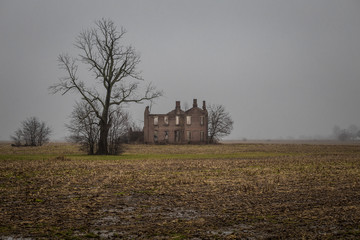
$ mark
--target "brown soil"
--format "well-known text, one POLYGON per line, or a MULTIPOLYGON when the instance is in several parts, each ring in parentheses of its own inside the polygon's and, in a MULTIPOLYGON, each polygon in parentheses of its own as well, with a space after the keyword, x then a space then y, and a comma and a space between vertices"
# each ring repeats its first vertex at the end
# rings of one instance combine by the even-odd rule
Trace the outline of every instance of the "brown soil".
MULTIPOLYGON (((133 239, 360 239, 360 146, 346 145, 257 144, 229 144, 212 146, 147 146, 137 145, 128 147, 127 153, 168 154, 169 159, 150 157, 146 159, 106 157, 95 160, 88 156, 70 155, 50 156, 39 152, 35 159, 24 159, 22 154, 17 155, 16 150, 5 147, 1 148, 0 157, 0 239, 28 238, 33 239, 94 239, 98 238, 111 239, 116 238, 133 239), (200 157, 223 153, 238 153, 234 157, 214 158, 200 157), (194 154, 194 158, 177 159, 175 154, 180 152, 194 154), (14 151, 10 156, 7 151, 14 151)), ((36 150, 32 149, 29 155, 36 155, 36 150)))

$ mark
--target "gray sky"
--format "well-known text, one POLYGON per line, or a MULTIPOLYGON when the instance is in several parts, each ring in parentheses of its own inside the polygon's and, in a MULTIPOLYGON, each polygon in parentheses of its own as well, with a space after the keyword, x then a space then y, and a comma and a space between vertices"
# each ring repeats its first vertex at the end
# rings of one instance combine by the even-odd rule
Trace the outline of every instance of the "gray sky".
MULTIPOLYGON (((53 139, 60 139, 67 135, 65 127, 75 99, 79 99, 79 95, 51 95, 47 89, 65 74, 58 67, 57 56, 62 53, 75 54, 74 41, 80 31, 94 26, 94 21, 103 18, 111 18, 119 27, 124 26, 128 32, 125 36, 125 43, 134 46, 141 55, 140 69, 145 80, 152 82, 166 94, 152 106, 152 113, 166 113, 173 109, 177 100, 191 105, 193 98, 210 103, 223 104, 231 114, 234 121, 234 129, 228 139, 262 139, 330 135, 335 124, 345 129, 351 124, 360 125, 360 1, 356 0, 235 0, 210 1, 206 0, 121 1, 27 0, 0 0, 0 140, 7 140, 27 117, 36 116, 50 125, 54 131, 53 139)), ((128 106, 128 110, 138 123, 142 123, 145 104, 128 106)))

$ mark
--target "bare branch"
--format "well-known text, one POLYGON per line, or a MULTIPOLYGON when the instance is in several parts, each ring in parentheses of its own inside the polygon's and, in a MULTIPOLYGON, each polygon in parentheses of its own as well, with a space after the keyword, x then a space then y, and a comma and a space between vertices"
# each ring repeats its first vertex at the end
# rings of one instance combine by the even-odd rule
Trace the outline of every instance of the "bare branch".
POLYGON ((52 93, 58 93, 65 94, 71 91, 79 93, 84 101, 88 103, 97 118, 101 128, 100 134, 99 147, 99 152, 106 154, 107 136, 111 122, 111 106, 126 103, 140 103, 147 100, 152 100, 158 97, 162 96, 162 92, 157 90, 150 83, 145 89, 144 95, 139 93, 141 89, 139 80, 143 80, 140 71, 136 68, 140 62, 140 56, 132 46, 123 46, 121 42, 126 32, 125 28, 121 28, 119 32, 112 20, 102 19, 95 22, 95 27, 81 32, 76 39, 75 47, 80 50, 79 59, 71 58, 67 55, 60 55, 58 60, 60 68, 65 71, 66 77, 60 79, 58 83, 49 88, 52 93), (95 79, 104 89, 98 90, 92 86, 86 86, 84 82, 79 80, 78 71, 78 62, 87 65, 89 70, 94 74, 95 79))
POLYGON ((51 128, 46 125, 45 122, 41 122, 35 117, 31 117, 22 122, 22 127, 18 129, 15 133, 15 136, 11 136, 15 143, 15 145, 19 146, 23 143, 22 142, 26 145, 31 146, 40 146, 44 144, 45 143, 49 142, 50 138, 49 138, 52 132, 51 128))
POLYGON ((110 103, 112 105, 119 105, 122 103, 141 103, 144 101, 150 101, 157 98, 162 96, 164 92, 156 90, 156 89, 150 82, 148 85, 145 90, 145 91, 144 95, 140 96, 134 94, 138 88, 138 84, 134 83, 128 87, 124 87, 120 88, 121 92, 117 92, 119 96, 116 96, 118 100, 118 101, 115 100, 110 103))
POLYGON ((221 138, 230 134, 233 128, 233 122, 228 112, 226 112, 225 107, 222 105, 209 105, 208 109, 209 115, 209 122, 208 120, 209 128, 209 141, 211 142, 215 142, 221 139, 221 138))

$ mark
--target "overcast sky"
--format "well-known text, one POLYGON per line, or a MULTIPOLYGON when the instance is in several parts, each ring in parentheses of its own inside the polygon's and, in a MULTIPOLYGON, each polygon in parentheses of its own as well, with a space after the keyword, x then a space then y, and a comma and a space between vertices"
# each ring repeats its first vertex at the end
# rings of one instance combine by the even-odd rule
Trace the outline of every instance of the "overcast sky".
MULTIPOLYGON (((68 122, 74 101, 80 97, 75 94, 62 96, 49 94, 48 87, 58 81, 65 73, 58 69, 57 56, 62 53, 75 54, 74 42, 80 31, 94 26, 94 21, 103 18, 110 18, 119 26, 125 27, 128 32, 125 36, 124 44, 131 44, 141 55, 140 70, 145 81, 152 82, 166 93, 152 107, 152 113, 167 113, 175 107, 175 101, 180 100, 183 106, 186 101, 190 106, 194 97, 201 103, 204 99, 208 103, 223 104, 230 113, 234 121, 234 129, 228 139, 264 139, 309 137, 330 135, 335 124, 345 129, 351 124, 360 125, 360 1, 356 0, 233 0, 212 1, 206 0, 121 1, 27 0, 0 0, 0 140, 7 140, 26 118, 36 116, 50 125, 54 131, 53 139, 61 139, 67 135, 64 124, 68 122)), ((138 124, 142 124, 145 104, 128 106, 128 110, 138 124)))

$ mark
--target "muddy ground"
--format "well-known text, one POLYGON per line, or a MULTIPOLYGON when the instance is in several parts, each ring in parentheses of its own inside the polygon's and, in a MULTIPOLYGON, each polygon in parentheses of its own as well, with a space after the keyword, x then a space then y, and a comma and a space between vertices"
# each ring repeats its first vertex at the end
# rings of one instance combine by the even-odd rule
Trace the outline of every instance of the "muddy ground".
POLYGON ((35 149, 15 149, 3 144, 0 149, 0 239, 192 239, 360 239, 360 145, 256 144, 244 143, 208 146, 146 146, 140 145, 128 146, 124 156, 118 157, 89 157, 80 153, 66 145, 46 147, 35 149))

